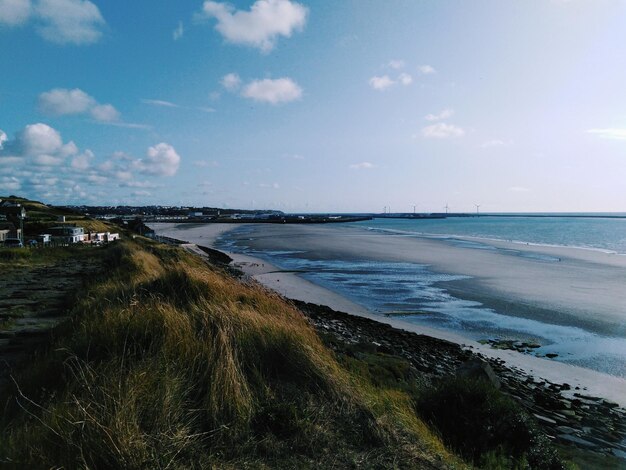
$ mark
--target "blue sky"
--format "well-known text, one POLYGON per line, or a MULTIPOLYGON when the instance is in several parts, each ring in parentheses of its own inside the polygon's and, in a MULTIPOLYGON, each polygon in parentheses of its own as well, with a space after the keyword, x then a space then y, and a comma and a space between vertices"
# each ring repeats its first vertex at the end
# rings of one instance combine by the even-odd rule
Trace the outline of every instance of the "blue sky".
POLYGON ((273 0, 225 2, 194 0, 171 2, 148 0, 0 0, 0 194, 19 194, 57 204, 172 204, 281 209, 287 211, 382 211, 385 205, 396 211, 442 211, 447 202, 453 211, 473 211, 476 203, 485 211, 626 211, 626 2, 619 0, 346 1, 342 2, 273 0))

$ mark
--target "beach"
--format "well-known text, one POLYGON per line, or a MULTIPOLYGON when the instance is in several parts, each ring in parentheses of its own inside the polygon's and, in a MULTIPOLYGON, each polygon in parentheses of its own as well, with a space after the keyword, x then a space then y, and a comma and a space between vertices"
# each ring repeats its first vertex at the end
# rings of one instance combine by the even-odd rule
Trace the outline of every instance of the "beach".
POLYGON ((382 316, 334 291, 303 278, 304 273, 297 273, 272 265, 267 259, 238 253, 244 245, 250 251, 261 253, 289 252, 292 257, 300 256, 322 260, 349 260, 366 258, 374 262, 410 262, 428 265, 431 270, 456 274, 467 278, 445 282, 447 290, 477 299, 486 305, 506 307, 507 318, 519 318, 529 321, 547 321, 565 328, 580 328, 598 335, 611 334, 610 339, 620 346, 623 342, 626 295, 622 290, 626 263, 625 257, 599 251, 493 242, 501 250, 484 250, 455 245, 445 241, 411 237, 391 237, 348 227, 308 226, 245 226, 241 224, 152 224, 158 234, 220 249, 230 244, 233 264, 261 283, 289 298, 327 306, 337 310, 366 317, 403 329, 451 341, 490 357, 504 360, 508 365, 555 383, 567 383, 574 387, 578 386, 587 394, 604 397, 626 407, 626 380, 622 377, 510 350, 494 349, 458 332, 430 327, 409 321, 401 316, 382 316))

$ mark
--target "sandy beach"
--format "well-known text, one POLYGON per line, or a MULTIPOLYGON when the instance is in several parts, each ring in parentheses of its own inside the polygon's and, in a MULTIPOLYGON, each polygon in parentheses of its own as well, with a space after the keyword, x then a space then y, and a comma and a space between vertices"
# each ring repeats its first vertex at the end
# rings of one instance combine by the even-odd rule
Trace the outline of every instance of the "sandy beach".
MULTIPOLYGON (((569 324, 583 324, 598 331, 625 332, 626 291, 620 288, 626 278, 626 257, 597 251, 552 247, 529 246, 504 242, 491 242, 518 252, 537 253, 561 259, 557 262, 546 262, 512 253, 461 248, 442 241, 411 237, 392 237, 368 233, 348 227, 308 226, 280 226, 264 225, 254 227, 255 234, 250 242, 258 250, 282 250, 305 251, 307 255, 322 258, 339 258, 362 257, 365 252, 370 259, 385 261, 409 261, 427 264, 438 270, 472 276, 471 281, 455 282, 452 288, 471 290, 472 296, 495 303, 502 302, 518 306, 512 314, 529 315, 531 311, 540 315, 551 315, 552 320, 569 324), (589 318, 589 312, 595 312, 593 318, 589 318)), ((626 407, 626 380, 592 370, 507 350, 497 350, 452 332, 416 325, 396 317, 383 317, 329 290, 312 283, 292 272, 286 272, 260 259, 230 252, 236 266, 266 286, 289 298, 328 306, 336 310, 366 317, 403 329, 455 342, 487 356, 504 360, 509 367, 521 369, 535 376, 557 383, 567 383, 574 387, 578 386, 587 394, 604 397, 626 407)), ((213 224, 197 225, 151 224, 158 234, 212 247, 217 238, 242 224, 213 224)))

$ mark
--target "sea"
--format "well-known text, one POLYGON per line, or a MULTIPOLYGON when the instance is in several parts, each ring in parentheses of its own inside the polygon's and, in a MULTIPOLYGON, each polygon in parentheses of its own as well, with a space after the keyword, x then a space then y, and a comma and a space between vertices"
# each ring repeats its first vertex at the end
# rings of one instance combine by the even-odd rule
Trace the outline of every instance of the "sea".
MULTIPOLYGON (((217 240, 217 248, 261 258, 283 270, 294 271, 309 281, 335 292, 377 314, 398 316, 410 323, 454 332, 478 341, 515 341, 541 344, 528 352, 543 357, 547 354, 556 355, 555 360, 585 367, 621 377, 626 377, 626 326, 609 337, 579 326, 553 323, 508 314, 486 306, 475 300, 458 297, 446 288, 450 281, 467 280, 467 276, 432 271, 430 266, 406 262, 384 262, 365 259, 317 259, 302 251, 269 250, 258 251, 251 246, 259 227, 252 223, 227 233, 217 240)), ((575 247, 626 255, 626 214, 535 214, 509 216, 499 213, 497 216, 451 217, 444 219, 409 219, 381 218, 349 224, 336 224, 336 230, 367 231, 392 237, 421 237, 438 239, 450 244, 476 250, 504 250, 492 241, 506 241, 528 245, 575 247)), ((507 254, 538 258, 542 262, 559 262, 558 258, 509 248, 507 254)))

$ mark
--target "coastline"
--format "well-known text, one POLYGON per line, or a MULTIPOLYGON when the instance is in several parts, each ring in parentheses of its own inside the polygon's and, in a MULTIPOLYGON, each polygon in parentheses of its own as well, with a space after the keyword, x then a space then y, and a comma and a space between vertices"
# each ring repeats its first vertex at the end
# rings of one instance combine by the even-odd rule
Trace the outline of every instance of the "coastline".
MULTIPOLYGON (((572 396, 576 392, 608 399, 626 409, 626 379, 569 364, 522 354, 515 351, 496 349, 455 333, 410 323, 399 318, 387 317, 370 312, 365 308, 327 289, 302 278, 295 273, 282 270, 264 260, 246 255, 227 252, 233 259, 233 265, 258 282, 288 298, 304 302, 330 307, 331 309, 366 318, 395 328, 452 342, 492 359, 504 361, 508 367, 523 371, 536 379, 541 379, 560 384, 568 383, 572 390, 563 394, 572 396)), ((153 224, 153 228, 160 234, 184 240, 213 248, 217 238, 232 229, 243 226, 239 224, 219 224, 177 228, 175 224, 153 224)))

